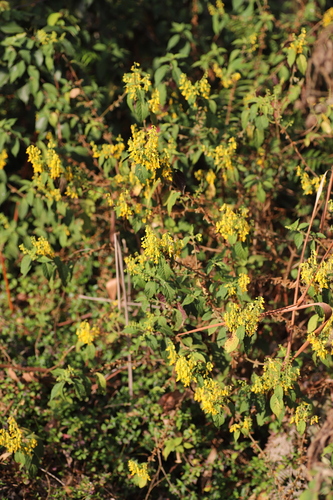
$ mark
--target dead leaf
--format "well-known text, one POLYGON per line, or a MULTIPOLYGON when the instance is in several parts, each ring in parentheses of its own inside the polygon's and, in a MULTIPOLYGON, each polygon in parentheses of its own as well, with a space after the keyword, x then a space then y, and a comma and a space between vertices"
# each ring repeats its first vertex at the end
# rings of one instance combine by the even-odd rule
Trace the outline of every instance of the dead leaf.
POLYGON ((19 378, 17 376, 15 372, 12 368, 8 368, 7 371, 8 374, 10 378, 16 382, 19 382, 19 378))
POLYGON ((76 98, 81 92, 82 91, 78 88, 75 88, 71 89, 71 90, 69 94, 70 98, 76 98))

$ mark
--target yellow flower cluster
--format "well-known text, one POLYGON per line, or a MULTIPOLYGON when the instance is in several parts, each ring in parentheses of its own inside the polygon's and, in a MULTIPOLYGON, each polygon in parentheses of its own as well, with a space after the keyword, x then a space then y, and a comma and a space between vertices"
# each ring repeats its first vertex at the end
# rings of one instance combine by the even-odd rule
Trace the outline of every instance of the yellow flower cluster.
POLYGON ((333 8, 329 8, 324 14, 322 19, 322 23, 323 27, 327 27, 328 25, 332 23, 333 19, 333 8))
POLYGON ((250 52, 254 52, 259 46, 257 42, 257 40, 258 38, 256 33, 254 33, 250 35, 249 40, 248 38, 251 47, 250 48, 250 52))
POLYGON ((228 398, 231 392, 231 388, 226 386, 222 388, 219 382, 210 378, 204 379, 204 385, 201 387, 197 387, 194 394, 194 400, 200 402, 204 412, 208 414, 217 415, 221 406, 225 403, 226 398, 228 398))
POLYGON ((144 130, 138 130, 135 124, 131 126, 132 138, 129 139, 128 144, 129 157, 134 164, 141 165, 145 167, 149 171, 155 172, 160 166, 160 161, 158 149, 158 141, 159 135, 155 126, 150 127, 147 132, 144 130))
POLYGON ((244 208, 244 207, 239 210, 238 213, 234 212, 229 205, 223 204, 220 210, 222 214, 221 220, 216 223, 216 232, 221 234, 224 239, 228 239, 228 237, 232 236, 236 236, 237 240, 244 241, 246 240, 246 236, 249 234, 250 228, 248 223, 245 218, 248 214, 248 209, 244 208))
POLYGON ((234 167, 232 163, 232 160, 235 154, 235 151, 237 147, 236 141, 233 137, 229 139, 227 146, 225 146, 222 144, 218 146, 212 151, 208 150, 206 146, 203 146, 202 149, 205 155, 214 159, 214 163, 218 171, 222 169, 223 173, 223 179, 226 181, 232 175, 234 171, 234 167))
MULTIPOLYGON (((302 422, 306 422, 309 419, 310 415, 310 404, 306 402, 302 402, 296 409, 295 414, 291 417, 290 422, 290 424, 294 423, 297 425, 302 422)), ((314 425, 313 424, 318 422, 318 416, 313 416, 310 420, 310 425, 314 425)))
POLYGON ((128 94, 130 98, 135 101, 137 100, 137 91, 143 90, 147 92, 151 84, 150 77, 147 73, 143 73, 140 68, 140 64, 135 62, 131 68, 131 73, 127 73, 123 76, 123 80, 125 84, 125 90, 128 94))
POLYGON ((158 238, 151 228, 147 225, 146 230, 146 234, 141 243, 144 251, 141 255, 134 257, 129 257, 125 259, 128 270, 130 274, 138 274, 140 273, 145 262, 150 262, 154 264, 158 264, 160 256, 164 253, 171 257, 179 256, 180 252, 183 247, 183 243, 181 241, 177 241, 172 238, 169 233, 164 233, 161 239, 158 238))
POLYGON ((296 53, 301 54, 303 53, 303 49, 306 44, 307 43, 305 39, 306 37, 306 30, 304 27, 301 29, 301 33, 297 38, 295 34, 292 34, 292 38, 293 40, 288 48, 296 51, 296 53))
POLYGON ((57 42, 57 35, 55 31, 53 31, 49 34, 44 31, 46 30, 41 29, 39 30, 38 30, 36 34, 36 38, 40 44, 41 43, 43 45, 52 44, 57 42))
POLYGON ((90 345, 99 334, 99 329, 96 327, 91 328, 88 322, 86 321, 82 321, 84 322, 81 322, 79 327, 76 331, 76 335, 78 336, 78 340, 83 343, 86 344, 90 345))
POLYGON ((152 93, 152 95, 151 99, 148 100, 149 108, 152 113, 157 114, 160 108, 160 94, 158 89, 154 89, 152 93))
MULTIPOLYGON (((71 186, 67 186, 65 193, 65 195, 72 199, 78 199, 78 194, 71 186)), ((61 197, 61 192, 60 195, 61 197)))
POLYGON ((324 288, 329 288, 328 275, 332 273, 333 269, 333 255, 326 261, 322 262, 320 266, 317 262, 317 252, 313 249, 310 256, 308 260, 301 264, 301 278, 303 282, 308 286, 311 282, 318 293, 324 288))
POLYGON ((317 192, 318 189, 322 179, 322 176, 312 178, 311 180, 309 176, 306 172, 302 171, 300 166, 297 167, 297 173, 296 171, 297 176, 301 178, 301 185, 305 195, 314 194, 312 193, 317 192))
POLYGON ((147 468, 148 464, 146 463, 141 464, 141 466, 136 462, 132 460, 129 460, 128 465, 131 475, 136 475, 143 479, 148 480, 146 481, 150 480, 150 476, 149 476, 147 468))
POLYGON ((192 383, 196 383, 197 381, 196 371, 199 370, 204 379, 202 387, 197 387, 195 390, 194 399, 201 404, 203 411, 208 414, 217 415, 222 407, 225 403, 226 398, 228 398, 231 392, 231 387, 225 386, 222 387, 219 382, 212 379, 209 375, 213 368, 213 365, 210 361, 205 364, 196 360, 192 353, 184 356, 177 354, 174 344, 169 340, 166 350, 168 353, 169 365, 175 365, 175 371, 177 375, 176 381, 181 381, 186 388, 192 383), (200 363, 202 366, 198 367, 200 363))
POLYGON ((218 14, 221 16, 224 15, 225 12, 224 7, 224 3, 220 0, 216 0, 215 7, 213 4, 209 3, 208 6, 208 10, 210 15, 212 16, 218 14))
POLYGON ((9 223, 8 219, 4 214, 0 213, 0 225, 2 225, 4 229, 8 229, 9 227, 9 223))
POLYGON ((194 374, 194 371, 198 363, 191 354, 187 356, 177 356, 177 360, 175 364, 175 369, 177 376, 176 381, 181 381, 185 387, 189 386, 191 382, 196 382, 196 378, 194 374))
POLYGON ((43 169, 43 162, 42 155, 40 149, 35 146, 31 145, 27 148, 27 150, 26 151, 28 155, 28 160, 32 165, 34 173, 34 175, 42 173, 43 169))
POLYGON ((7 154, 6 150, 2 150, 0 154, 0 170, 3 170, 6 164, 6 159, 8 158, 8 154, 7 154))
POLYGON ((123 140, 120 136, 117 139, 117 144, 103 144, 99 150, 98 146, 93 142, 90 143, 93 151, 93 156, 94 158, 98 158, 102 157, 105 159, 112 158, 116 158, 114 159, 119 160, 121 157, 121 153, 124 151, 125 147, 123 140))
POLYGON ((176 352, 174 344, 169 340, 167 345, 166 350, 168 353, 169 365, 173 365, 176 363, 177 359, 177 352, 176 352))
POLYGON ((195 102, 197 97, 202 97, 205 99, 209 99, 210 91, 210 85, 207 78, 207 73, 204 74, 202 78, 193 85, 191 81, 187 77, 184 73, 182 73, 179 80, 179 89, 184 97, 188 102, 196 107, 196 103, 195 102))
POLYGON ((194 174, 197 180, 201 181, 205 179, 208 184, 208 187, 205 194, 206 194, 207 199, 213 199, 216 193, 215 183, 216 177, 216 175, 212 169, 211 169, 207 172, 202 171, 201 169, 197 171, 194 174))
POLYGON ((222 68, 216 63, 214 63, 212 68, 217 78, 221 80, 222 85, 224 88, 228 88, 236 84, 239 79, 240 81, 241 75, 239 72, 235 72, 230 74, 228 71, 222 68))
POLYGON ((241 291, 243 292, 247 292, 247 287, 250 282, 250 280, 249 276, 244 273, 241 273, 239 276, 238 281, 238 285, 241 291))
POLYGON ((50 172, 50 176, 52 179, 56 179, 60 177, 63 172, 63 168, 59 157, 54 148, 55 144, 51 139, 48 144, 46 163, 47 163, 50 172))
POLYGON ((22 430, 18 427, 17 423, 13 417, 8 417, 8 431, 4 429, 0 429, 0 445, 6 448, 8 453, 14 453, 18 451, 21 451, 26 454, 31 455, 33 450, 37 445, 37 441, 34 439, 24 440, 27 442, 24 442, 23 434, 22 430))
POLYGON ((52 258, 54 258, 55 254, 46 238, 42 237, 39 237, 37 241, 35 237, 31 237, 30 239, 33 247, 34 248, 30 249, 25 248, 23 244, 20 245, 19 248, 23 253, 28 255, 33 259, 38 256, 46 256, 52 258))
POLYGON ((247 416, 246 416, 242 422, 236 423, 230 426, 229 430, 231 433, 235 433, 239 431, 240 431, 244 434, 247 435, 250 430, 252 426, 252 421, 251 417, 247 416))
POLYGON ((127 219, 134 214, 133 213, 133 212, 129 205, 128 198, 129 200, 129 192, 128 190, 124 190, 124 191, 120 193, 117 204, 117 206, 119 209, 119 216, 127 219))
POLYGON ((319 334, 315 334, 314 332, 309 333, 307 337, 307 341, 309 341, 313 350, 317 356, 323 360, 327 359, 328 352, 327 348, 331 346, 331 354, 333 354, 333 347, 331 339, 332 337, 332 329, 333 317, 331 317, 323 330, 319 334))
POLYGON ((260 376, 254 374, 253 379, 253 384, 250 390, 255 393, 261 393, 263 394, 275 389, 279 384, 283 389, 286 392, 293 387, 294 382, 297 380, 300 374, 300 370, 298 367, 294 367, 289 363, 283 367, 283 361, 280 359, 274 359, 268 358, 264 364, 263 374, 260 376))
POLYGON ((224 320, 228 330, 234 334, 236 334, 237 328, 244 325, 246 335, 251 336, 255 333, 262 312, 264 308, 264 300, 262 297, 258 297, 252 302, 248 303, 245 307, 241 308, 238 304, 234 303, 230 303, 228 310, 224 315, 224 320))

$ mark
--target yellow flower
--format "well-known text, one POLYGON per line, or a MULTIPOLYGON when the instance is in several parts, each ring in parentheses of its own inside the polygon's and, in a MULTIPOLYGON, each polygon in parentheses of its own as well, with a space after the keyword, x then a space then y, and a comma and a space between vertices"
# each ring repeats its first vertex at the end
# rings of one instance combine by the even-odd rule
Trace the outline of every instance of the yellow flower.
POLYGON ((34 439, 30 439, 25 444, 22 430, 18 427, 17 423, 13 417, 8 417, 8 431, 3 429, 0 430, 0 445, 6 448, 8 453, 14 453, 18 451, 31 455, 32 451, 37 445, 37 441, 34 439))
POLYGON ((293 41, 290 43, 289 50, 295 50, 297 54, 302 54, 303 52, 303 48, 306 44, 307 43, 305 39, 306 37, 306 30, 304 27, 301 29, 301 33, 297 38, 295 34, 292 35, 293 41))
POLYGON ((297 367, 293 367, 290 362, 283 367, 283 361, 277 358, 273 359, 267 358, 264 364, 263 374, 260 377, 254 373, 253 380, 253 384, 250 390, 255 393, 261 393, 263 394, 273 389, 273 391, 279 384, 285 392, 292 388, 294 383, 298 378, 301 370, 297 367))
POLYGON ((81 322, 79 327, 76 332, 77 337, 78 335, 78 340, 83 343, 86 344, 90 345, 93 341, 98 335, 100 330, 96 327, 91 328, 88 322, 86 321, 82 321, 84 322, 81 322))
POLYGON ((152 93, 152 97, 151 98, 148 102, 150 111, 155 114, 157 114, 159 110, 160 106, 160 94, 158 89, 154 89, 152 93))
POLYGON ((122 138, 119 135, 117 139, 117 144, 103 144, 99 150, 97 146, 94 142, 89 143, 91 145, 93 152, 93 158, 98 158, 103 157, 104 159, 113 158, 117 159, 118 161, 121 157, 121 153, 125 150, 125 145, 122 138))
POLYGON ((43 169, 43 165, 42 156, 40 149, 35 146, 31 145, 27 148, 27 150, 26 151, 28 155, 28 161, 32 163, 34 174, 37 174, 42 173, 43 169))
POLYGON ((196 107, 195 101, 197 96, 200 96, 206 99, 210 98, 209 97, 210 91, 210 86, 207 79, 207 73, 205 73, 203 77, 193 85, 183 72, 180 77, 179 84, 179 89, 184 97, 188 102, 196 107))
POLYGON ((236 423, 232 425, 231 425, 229 429, 229 432, 234 433, 240 429, 241 427, 241 425, 237 423, 236 423))
POLYGON ((177 359, 177 355, 174 344, 169 340, 168 343, 166 350, 168 353, 169 365, 173 365, 176 363, 177 359))
POLYGON ((247 287, 250 282, 250 280, 249 276, 243 273, 241 273, 238 279, 238 285, 239 287, 242 292, 246 292, 247 291, 247 287))
POLYGON ((245 241, 246 237, 249 233, 250 227, 248 223, 245 218, 248 213, 248 209, 242 207, 237 213, 233 211, 229 205, 224 204, 221 208, 222 215, 221 220, 216 223, 216 231, 222 235, 226 240, 230 236, 236 236, 239 241, 245 241))
POLYGON ((51 258, 54 258, 55 254, 47 240, 43 237, 39 237, 37 241, 35 237, 31 237, 30 239, 33 247, 34 248, 30 250, 24 247, 24 245, 20 245, 19 247, 21 251, 25 254, 29 254, 32 259, 36 257, 37 256, 47 256, 51 258))
POLYGON ((298 166, 297 169, 296 173, 298 177, 300 177, 301 181, 301 185, 305 195, 307 195, 314 194, 312 193, 318 191, 318 189, 322 179, 322 176, 315 177, 311 179, 310 178, 308 174, 306 172, 302 171, 300 166, 298 166))
POLYGON ((328 25, 332 23, 333 19, 333 8, 329 8, 324 14, 322 19, 322 23, 323 27, 327 27, 328 25))
POLYGON ((63 170, 61 163, 61 161, 57 153, 55 152, 54 148, 54 144, 51 140, 48 145, 47 158, 46 162, 47 162, 49 168, 50 174, 51 179, 55 179, 59 178, 63 170))
POLYGON ((194 400, 200 402, 202 407, 203 411, 208 414, 217 415, 220 409, 224 404, 226 399, 230 394, 230 387, 222 387, 219 382, 210 378, 205 379, 202 387, 197 387, 194 396, 194 400))
POLYGON ((208 10, 211 16, 218 14, 221 16, 225 13, 224 7, 224 3, 220 0, 216 0, 215 7, 214 5, 209 3, 208 6, 208 10))
POLYGON ((143 90, 146 91, 148 90, 151 84, 149 75, 142 72, 140 68, 140 64, 134 63, 131 69, 131 73, 128 73, 123 76, 123 80, 125 83, 125 90, 129 95, 130 99, 135 101, 137 98, 137 91, 143 90))
POLYGON ((6 164, 6 159, 8 158, 8 154, 7 154, 6 150, 2 150, 0 154, 0 170, 3 170, 6 164))
POLYGON ((196 378, 193 373, 196 366, 197 362, 191 355, 186 358, 185 356, 179 356, 176 362, 175 366, 175 370, 177 374, 177 378, 176 381, 181 381, 185 387, 189 386, 191 382, 196 382, 196 378))
POLYGON ((127 219, 134 214, 130 207, 126 198, 129 198, 129 194, 128 190, 124 190, 126 191, 120 193, 117 204, 117 206, 119 209, 119 216, 127 219))
POLYGON ((224 320, 228 329, 231 333, 235 334, 239 326, 244 326, 245 332, 248 336, 252 336, 255 332, 262 312, 264 307, 263 305, 264 301, 263 297, 258 297, 254 302, 248 303, 245 307, 241 308, 238 304, 230 303, 228 311, 224 315, 224 320))
POLYGON ((147 469, 148 464, 146 463, 141 464, 141 466, 136 462, 132 460, 128 460, 128 467, 130 471, 131 475, 137 475, 141 478, 146 480, 150 480, 150 476, 149 475, 147 469))

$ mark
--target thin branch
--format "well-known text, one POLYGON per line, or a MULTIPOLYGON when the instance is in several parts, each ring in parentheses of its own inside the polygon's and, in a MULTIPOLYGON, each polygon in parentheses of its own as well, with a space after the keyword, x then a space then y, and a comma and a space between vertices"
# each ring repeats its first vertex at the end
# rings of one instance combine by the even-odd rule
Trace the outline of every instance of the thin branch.
MULTIPOLYGON (((126 285, 125 283, 123 263, 122 254, 120 245, 118 241, 117 235, 115 232, 114 237, 115 259, 116 269, 117 285, 118 305, 119 311, 123 305, 125 316, 125 325, 127 326, 129 322, 129 317, 127 299, 126 285), (121 287, 122 288, 123 296, 121 293, 121 287)), ((132 359, 130 349, 130 339, 128 336, 128 350, 129 348, 128 357, 128 382, 129 394, 132 399, 133 396, 133 374, 132 359)))
POLYGON ((64 487, 66 486, 63 482, 54 475, 49 472, 46 470, 40 467, 38 468, 47 475, 51 477, 59 483, 64 487))

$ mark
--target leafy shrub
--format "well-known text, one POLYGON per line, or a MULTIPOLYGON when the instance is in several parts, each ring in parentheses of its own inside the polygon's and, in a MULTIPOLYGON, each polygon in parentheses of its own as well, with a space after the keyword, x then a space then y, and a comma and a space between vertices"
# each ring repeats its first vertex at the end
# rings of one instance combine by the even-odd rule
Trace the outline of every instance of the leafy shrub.
POLYGON ((4 418, 0 444, 5 447, 3 491, 9 498, 18 481, 25 486, 24 494, 57 498, 158 498, 166 495, 171 498, 331 498, 331 462, 329 397, 332 339, 331 278, 332 270, 330 214, 332 121, 330 96, 332 72, 329 65, 333 12, 322 3, 309 2, 299 10, 286 3, 278 9, 273 5, 235 0, 231 4, 200 2, 179 6, 170 0, 163 5, 87 2, 14 8, 7 2, 0 2, 1 40, 0 202, 2 206, 0 244, 3 279, 1 324, 3 336, 1 392, 4 418), (22 470, 16 469, 10 459, 12 452, 22 470), (310 474, 303 467, 307 455, 310 474))

